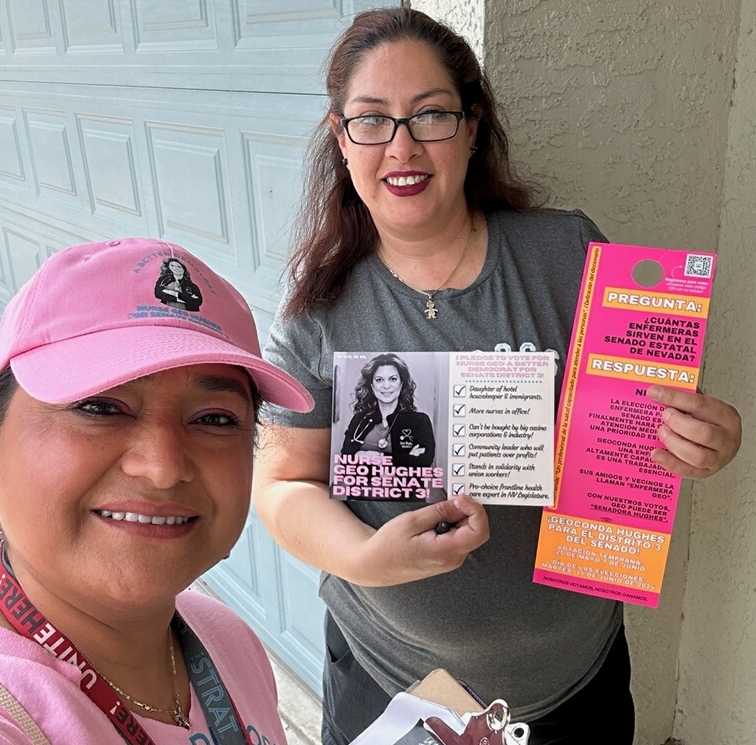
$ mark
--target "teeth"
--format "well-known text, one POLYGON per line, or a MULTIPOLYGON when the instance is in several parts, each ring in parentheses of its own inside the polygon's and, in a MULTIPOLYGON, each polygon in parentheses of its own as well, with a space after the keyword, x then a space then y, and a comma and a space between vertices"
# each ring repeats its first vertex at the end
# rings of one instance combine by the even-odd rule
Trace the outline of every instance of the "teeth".
POLYGON ((106 510, 97 511, 100 516, 118 521, 135 522, 144 524, 163 525, 182 525, 189 521, 189 517, 179 516, 152 516, 130 512, 113 512, 106 510))
POLYGON ((428 175, 410 175, 412 176, 391 177, 387 177, 386 181, 391 185, 400 187, 419 183, 427 179, 428 175))

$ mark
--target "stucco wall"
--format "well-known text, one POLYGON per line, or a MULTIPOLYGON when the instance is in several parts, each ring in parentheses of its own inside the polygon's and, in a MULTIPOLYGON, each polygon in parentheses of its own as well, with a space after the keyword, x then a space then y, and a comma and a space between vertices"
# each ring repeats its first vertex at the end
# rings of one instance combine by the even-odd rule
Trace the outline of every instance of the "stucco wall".
POLYGON ((756 518, 750 517, 753 447, 748 440, 748 421, 754 415, 754 354, 744 338, 754 336, 754 238, 756 147, 755 1, 725 0, 676 0, 670 4, 646 0, 601 1, 523 0, 461 4, 447 0, 413 0, 410 4, 450 23, 463 33, 483 29, 483 61, 506 113, 514 161, 550 188, 554 205, 582 208, 617 242, 719 251, 721 257, 710 326, 704 383, 707 390, 736 404, 746 420, 746 441, 738 461, 712 481, 683 486, 662 598, 658 611, 628 606, 626 616, 634 668, 633 689, 638 710, 637 745, 659 745, 673 734, 690 745, 712 742, 750 742, 756 729, 756 707, 744 705, 756 699, 747 670, 754 668, 754 635, 744 629, 756 613, 753 560, 756 549, 756 518), (732 739, 722 739, 722 717, 732 717, 732 739), (738 50, 738 87, 734 93, 731 128, 728 133, 738 50), (469 13, 485 13, 473 23, 469 13))
POLYGON ((444 22, 465 37, 475 52, 479 59, 484 60, 484 37, 483 25, 485 17, 485 0, 413 0, 409 3, 405 0, 404 4, 426 13, 432 17, 444 22))
POLYGON ((756 352, 756 118, 756 0, 743 0, 725 167, 724 195, 718 248, 719 266, 703 385, 736 404, 744 421, 743 444, 738 458, 714 479, 694 485, 690 555, 684 606, 685 618, 680 646, 680 678, 675 735, 688 744, 742 745, 756 741, 756 515, 754 494, 756 482, 756 352))

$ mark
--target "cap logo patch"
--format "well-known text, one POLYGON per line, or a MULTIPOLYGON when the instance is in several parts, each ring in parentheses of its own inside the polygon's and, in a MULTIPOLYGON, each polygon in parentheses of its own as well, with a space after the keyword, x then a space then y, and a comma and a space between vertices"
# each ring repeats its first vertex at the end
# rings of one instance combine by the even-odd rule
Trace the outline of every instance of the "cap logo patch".
POLYGON ((161 264, 160 273, 155 285, 155 295, 161 303, 170 307, 192 312, 198 311, 202 303, 202 297, 199 287, 191 281, 191 276, 184 262, 175 257, 165 257, 161 264))

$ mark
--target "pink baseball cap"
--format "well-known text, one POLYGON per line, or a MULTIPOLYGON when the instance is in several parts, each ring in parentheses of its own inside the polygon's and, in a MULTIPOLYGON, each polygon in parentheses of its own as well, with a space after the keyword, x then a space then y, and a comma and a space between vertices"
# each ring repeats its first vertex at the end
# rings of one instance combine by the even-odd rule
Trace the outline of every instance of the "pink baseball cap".
POLYGON ((188 365, 216 363, 240 366, 248 370, 264 400, 299 412, 310 411, 314 400, 302 385, 282 370, 262 359, 254 317, 240 292, 181 246, 150 238, 125 238, 70 247, 51 256, 8 303, 0 321, 0 371, 9 365, 22 388, 35 399, 56 404, 73 402, 151 373, 188 365))

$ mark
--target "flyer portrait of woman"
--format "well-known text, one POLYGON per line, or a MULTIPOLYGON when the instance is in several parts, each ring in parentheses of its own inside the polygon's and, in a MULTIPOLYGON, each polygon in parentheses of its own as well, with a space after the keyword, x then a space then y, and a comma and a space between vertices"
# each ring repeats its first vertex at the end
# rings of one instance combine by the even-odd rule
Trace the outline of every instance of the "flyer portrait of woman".
POLYGON ((436 447, 433 429, 429 415, 417 410, 415 403, 416 384, 411 375, 407 363, 395 354, 388 353, 375 356, 362 367, 360 377, 354 390, 353 415, 346 429, 341 451, 344 455, 360 452, 376 452, 392 456, 393 465, 410 465, 427 466, 433 463, 436 447))

